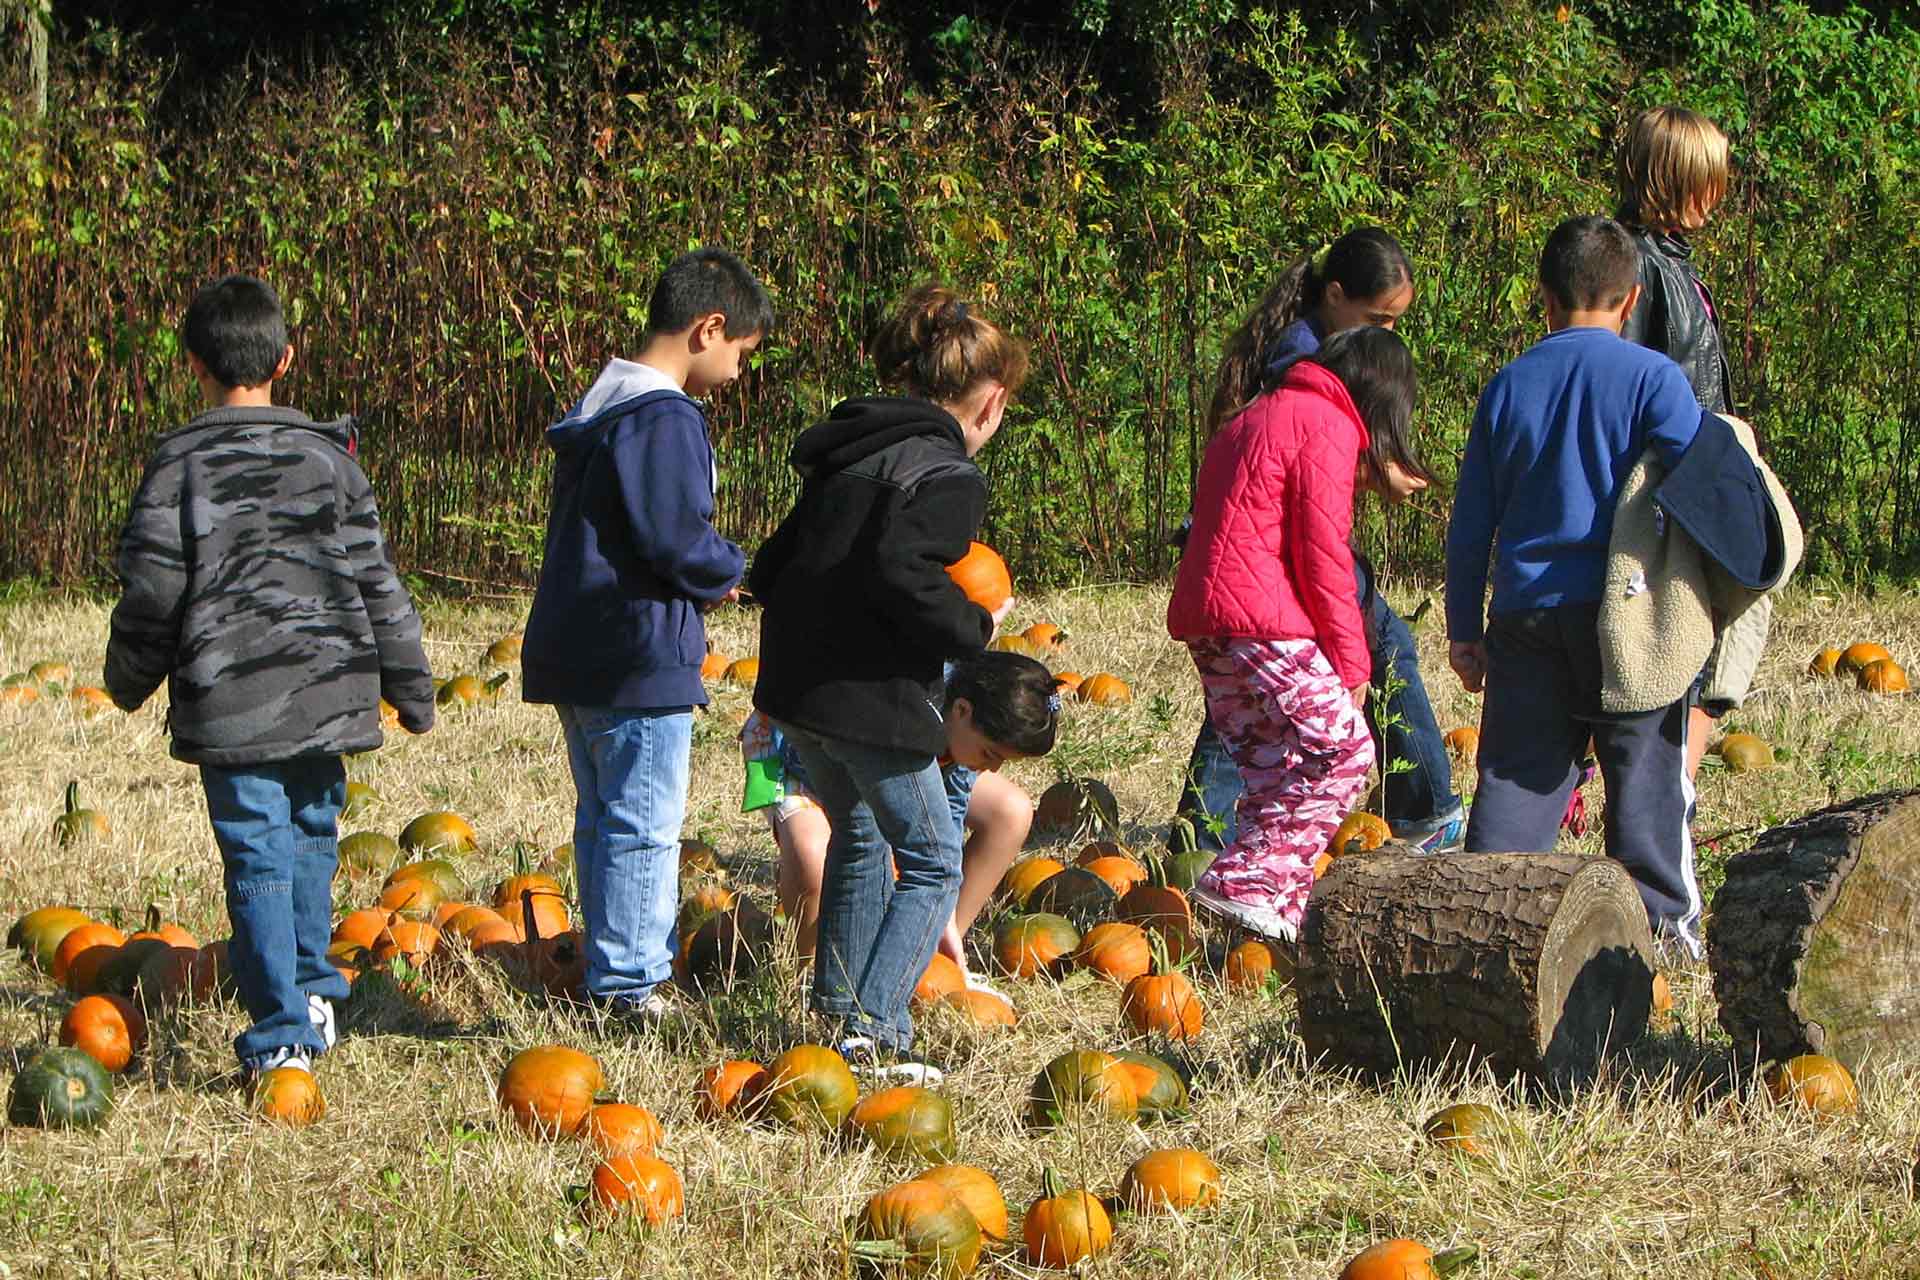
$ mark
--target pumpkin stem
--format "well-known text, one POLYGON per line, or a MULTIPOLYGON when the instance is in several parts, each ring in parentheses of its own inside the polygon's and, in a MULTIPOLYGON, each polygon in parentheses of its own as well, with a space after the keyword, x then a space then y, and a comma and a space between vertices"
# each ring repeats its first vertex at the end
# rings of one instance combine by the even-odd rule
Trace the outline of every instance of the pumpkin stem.
POLYGON ((514 855, 514 866, 516 876, 524 876, 529 874, 531 868, 530 857, 531 847, 528 842, 521 840, 516 840, 513 847, 514 855))
POLYGON ((495 693, 506 684, 510 677, 510 672, 502 671, 497 673, 486 681, 484 687, 488 693, 495 693))
POLYGON ((150 903, 147 909, 145 918, 146 922, 145 928, 148 933, 158 933, 161 926, 161 913, 157 903, 150 903))
MULTIPOLYGON (((1175 818, 1171 824, 1169 833, 1176 842, 1175 854, 1190 854, 1198 852, 1197 831, 1191 819, 1182 815, 1175 818)), ((1151 860, 1157 862, 1162 860, 1157 856, 1151 860)))
POLYGON ((1477 1246, 1463 1246, 1435 1254, 1428 1262, 1436 1276, 1444 1278, 1473 1261, 1477 1256, 1477 1246))
POLYGON ((76 779, 68 783, 65 792, 65 814, 70 815, 76 812, 79 808, 78 799, 78 783, 76 779))
POLYGON ((1042 1176, 1042 1193, 1044 1198, 1056 1198, 1066 1194, 1067 1188, 1064 1179, 1060 1173, 1051 1166, 1043 1167, 1042 1176))
POLYGON ((534 907, 534 890, 528 888, 522 890, 521 895, 525 936, 526 953, 530 963, 534 955, 534 950, 540 941, 537 918, 534 907))
MULTIPOLYGON (((1147 885, 1162 890, 1171 888, 1166 856, 1158 852, 1152 852, 1147 859, 1147 885)), ((1191 824, 1189 823, 1187 832, 1191 833, 1191 824)))

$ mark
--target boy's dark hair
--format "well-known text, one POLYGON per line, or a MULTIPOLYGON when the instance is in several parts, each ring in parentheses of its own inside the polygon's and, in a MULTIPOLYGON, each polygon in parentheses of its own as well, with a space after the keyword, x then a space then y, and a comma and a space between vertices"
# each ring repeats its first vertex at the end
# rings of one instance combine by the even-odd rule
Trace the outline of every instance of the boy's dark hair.
POLYGON ((1283 272, 1224 346, 1208 419, 1209 436, 1261 393, 1268 357, 1283 332, 1304 314, 1320 308, 1328 282, 1338 282, 1347 298, 1372 299, 1394 291, 1411 280, 1411 265, 1403 246, 1385 229, 1367 226, 1349 230, 1318 255, 1309 254, 1296 260, 1283 272))
POLYGON ((204 365, 213 378, 226 387, 253 387, 272 381, 288 344, 287 326, 276 292, 262 280, 233 273, 201 287, 192 297, 181 324, 181 337, 188 351, 204 365))
POLYGON ((721 314, 725 319, 724 336, 734 340, 770 331, 774 321, 773 307, 764 286, 738 257, 719 247, 704 247, 680 255, 669 264, 654 287, 649 306, 645 337, 685 331, 704 315, 721 314))
POLYGON ((1549 235, 1539 261, 1539 282, 1552 299, 1565 311, 1609 309, 1620 305, 1638 280, 1639 254, 1627 230, 1614 219, 1599 215, 1585 215, 1565 220, 1549 235))
POLYGON ((957 698, 966 698, 971 705, 974 724, 987 738, 1028 757, 1045 756, 1054 746, 1060 702, 1054 677, 1044 664, 1022 654, 990 650, 956 661, 946 681, 945 704, 949 710, 957 698))
POLYGON ((1405 341, 1394 331, 1376 326, 1359 326, 1333 334, 1317 353, 1305 359, 1329 369, 1346 387, 1369 434, 1368 457, 1377 475, 1385 476, 1385 465, 1389 460, 1417 479, 1431 482, 1433 477, 1414 451, 1411 436, 1411 422, 1417 386, 1414 362, 1405 341))

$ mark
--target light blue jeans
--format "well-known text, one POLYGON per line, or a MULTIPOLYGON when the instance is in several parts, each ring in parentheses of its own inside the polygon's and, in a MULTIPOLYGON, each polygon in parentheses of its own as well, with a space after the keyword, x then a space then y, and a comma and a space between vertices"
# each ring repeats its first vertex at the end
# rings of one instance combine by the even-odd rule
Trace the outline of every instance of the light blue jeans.
POLYGON ((232 1042, 243 1067, 255 1067, 276 1050, 299 1046, 317 1055, 325 1047, 312 1022, 306 997, 314 994, 331 1001, 345 999, 350 986, 327 957, 332 928, 331 884, 337 865, 337 816, 345 801, 345 773, 339 757, 325 756, 230 768, 202 765, 201 774, 214 836, 223 859, 225 892, 232 933, 230 959, 236 986, 253 1023, 232 1042))
POLYGON ((814 967, 813 1007, 851 1033, 869 1036, 882 1048, 905 1053, 915 1034, 909 1001, 953 912, 961 880, 961 842, 939 766, 932 757, 821 737, 783 724, 800 756, 812 790, 831 826, 823 876, 814 967))
POLYGON ((596 708, 557 705, 576 793, 574 851, 587 963, 585 994, 600 1001, 643 999, 656 985, 670 979, 676 946, 679 842, 687 804, 692 726, 691 708, 641 709, 596 708))

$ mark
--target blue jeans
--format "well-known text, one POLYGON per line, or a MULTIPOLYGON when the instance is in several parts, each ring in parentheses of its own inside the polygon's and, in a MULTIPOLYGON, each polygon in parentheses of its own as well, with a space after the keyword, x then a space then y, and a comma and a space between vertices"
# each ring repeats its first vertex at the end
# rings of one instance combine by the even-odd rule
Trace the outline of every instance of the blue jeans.
POLYGON ((813 791, 831 826, 823 876, 814 967, 813 1007, 822 1014, 889 1050, 906 1051, 915 1032, 908 1002, 956 905, 961 878, 961 834, 937 762, 915 753, 829 739, 783 725, 799 751, 813 791))
POLYGON ((692 726, 691 708, 621 709, 557 705, 576 793, 574 851, 587 963, 585 993, 597 1000, 643 999, 655 985, 670 979, 676 946, 679 844, 687 803, 692 726))
MULTIPOLYGON (((1385 776, 1385 812, 1391 825, 1428 821, 1455 811, 1462 803, 1452 784, 1451 763, 1417 664, 1417 651, 1410 629, 1380 594, 1370 589, 1364 567, 1356 564, 1356 576, 1371 652, 1371 681, 1376 691, 1365 711, 1379 761, 1406 760, 1413 768, 1385 776), (1392 726, 1382 731, 1378 709, 1390 670, 1403 687, 1384 700, 1392 726)), ((1193 820, 1199 848, 1220 851, 1233 841, 1236 831, 1236 809, 1243 787, 1239 772, 1210 721, 1203 721, 1192 752, 1177 812, 1193 820), (1209 827, 1215 819, 1225 824, 1217 835, 1209 827)))
POLYGON ((230 962, 243 1005, 254 1021, 233 1043, 242 1065, 252 1067, 276 1050, 298 1046, 316 1054, 325 1048, 307 1007, 309 994, 336 1001, 350 993, 348 983, 327 957, 332 928, 331 883, 337 867, 337 818, 345 799, 345 772, 339 757, 326 756, 231 768, 202 765, 201 775, 215 840, 223 858, 225 894, 231 926, 230 962))

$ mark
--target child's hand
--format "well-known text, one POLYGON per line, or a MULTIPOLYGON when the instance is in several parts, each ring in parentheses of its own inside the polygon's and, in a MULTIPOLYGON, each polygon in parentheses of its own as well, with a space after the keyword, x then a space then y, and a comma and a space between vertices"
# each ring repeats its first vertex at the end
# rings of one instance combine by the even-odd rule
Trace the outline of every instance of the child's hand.
POLYGON ((1484 642, 1459 643, 1455 642, 1449 645, 1449 663, 1468 693, 1479 693, 1483 691, 1487 662, 1484 642))
POLYGON ((1365 704, 1370 691, 1370 682, 1364 682, 1351 688, 1348 692, 1354 704, 1355 708, 1364 714, 1365 704))
POLYGON ((1016 603, 1017 597, 1009 596, 998 609, 992 612, 991 616, 994 629, 996 633, 1005 619, 1012 611, 1016 603))

